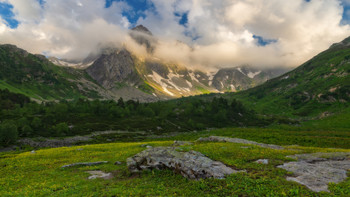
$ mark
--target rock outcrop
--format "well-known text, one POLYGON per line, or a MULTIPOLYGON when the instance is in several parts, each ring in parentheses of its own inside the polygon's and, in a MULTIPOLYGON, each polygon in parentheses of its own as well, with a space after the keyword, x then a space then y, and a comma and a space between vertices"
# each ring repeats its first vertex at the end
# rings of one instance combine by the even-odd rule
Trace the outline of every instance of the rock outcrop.
POLYGON ((258 142, 246 140, 245 139, 235 138, 224 137, 216 136, 211 136, 207 138, 200 138, 196 141, 203 142, 223 142, 238 143, 243 144, 256 145, 265 148, 267 148, 279 150, 283 150, 284 148, 280 146, 271 144, 258 143, 258 142))
POLYGON ((295 177, 287 177, 287 180, 296 182, 300 184, 304 185, 313 191, 317 192, 326 191, 328 192, 328 183, 338 183, 344 181, 347 177, 347 172, 350 168, 350 152, 346 153, 325 153, 303 154, 291 156, 288 157, 296 159, 299 161, 286 163, 278 167, 294 173, 295 177))
POLYGON ((134 61, 130 52, 124 49, 121 50, 115 49, 104 53, 89 67, 86 70, 89 75, 101 85, 106 88, 110 88, 114 87, 116 83, 126 83, 130 82, 131 76, 136 74, 134 67, 134 61))
POLYGON ((185 177, 191 179, 199 179, 212 178, 221 179, 228 175, 232 174, 237 172, 220 162, 211 160, 200 153, 195 151, 183 152, 177 151, 175 147, 155 147, 143 151, 139 153, 134 156, 127 159, 127 166, 131 172, 139 172, 143 170, 160 169, 171 169, 185 177))

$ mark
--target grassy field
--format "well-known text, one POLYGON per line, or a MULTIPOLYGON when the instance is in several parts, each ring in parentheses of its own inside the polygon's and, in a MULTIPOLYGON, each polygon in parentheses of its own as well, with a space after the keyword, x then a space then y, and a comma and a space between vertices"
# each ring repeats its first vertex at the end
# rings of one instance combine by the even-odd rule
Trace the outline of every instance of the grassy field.
POLYGON ((350 196, 350 178, 339 184, 329 184, 330 193, 316 193, 297 183, 286 181, 285 177, 291 174, 284 170, 275 167, 291 160, 284 156, 300 153, 323 152, 350 151, 342 148, 349 148, 350 140, 350 134, 345 132, 312 132, 292 131, 284 133, 280 130, 264 129, 223 129, 210 131, 196 132, 155 140, 149 139, 143 142, 132 142, 101 144, 38 150, 35 154, 29 152, 13 153, 0 153, 0 196, 350 196), (248 171, 228 176, 225 180, 219 180, 210 179, 198 181, 188 180, 180 175, 168 170, 162 171, 150 171, 139 174, 130 174, 125 162, 127 158, 145 149, 139 145, 147 143, 152 146, 168 146, 172 144, 174 139, 180 139, 193 141, 199 137, 208 135, 234 136, 266 143, 272 143, 282 145, 298 144, 304 146, 289 146, 284 150, 273 150, 250 145, 242 145, 249 148, 241 148, 242 144, 203 142, 196 142, 192 145, 183 147, 183 151, 194 150, 199 151, 214 160, 221 161, 234 168, 248 171), (97 179, 88 181, 88 170, 101 170, 105 172, 112 172, 115 177, 110 180, 97 179), (61 166, 77 162, 92 162, 95 161, 109 161, 109 164, 89 167, 77 167, 62 170, 61 166), (259 159, 270 159, 269 165, 258 164, 254 162, 259 159), (121 161, 123 165, 113 165, 117 161, 121 161), (330 148, 326 147, 338 147, 339 149, 330 148), (310 146, 324 147, 318 148, 310 146))

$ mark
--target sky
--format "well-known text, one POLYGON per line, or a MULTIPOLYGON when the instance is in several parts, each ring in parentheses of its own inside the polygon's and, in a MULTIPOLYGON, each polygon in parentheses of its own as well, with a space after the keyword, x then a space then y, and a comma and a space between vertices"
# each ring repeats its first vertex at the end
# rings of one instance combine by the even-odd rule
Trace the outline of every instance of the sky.
POLYGON ((258 67, 296 67, 329 47, 332 43, 339 42, 350 35, 350 0, 211 0, 66 0, 62 1, 54 0, 0 0, 0 44, 13 44, 30 52, 55 57, 74 60, 82 60, 91 53, 98 51, 101 46, 113 44, 117 47, 125 47, 140 56, 149 56, 144 48, 133 41, 128 34, 130 29, 140 24, 146 26, 158 40, 155 52, 151 56, 170 62, 182 64, 188 66, 197 66, 209 68, 226 67, 232 67, 248 64, 258 67))

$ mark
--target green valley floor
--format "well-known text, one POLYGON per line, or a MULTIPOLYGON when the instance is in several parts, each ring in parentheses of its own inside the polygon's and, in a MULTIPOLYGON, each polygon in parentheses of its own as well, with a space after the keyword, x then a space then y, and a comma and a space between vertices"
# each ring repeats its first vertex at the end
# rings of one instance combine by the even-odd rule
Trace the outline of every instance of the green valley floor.
POLYGON ((305 153, 326 152, 349 152, 350 132, 291 132, 285 132, 266 129, 222 129, 202 132, 195 132, 159 139, 150 139, 140 142, 123 142, 44 149, 33 151, 0 153, 0 196, 132 196, 350 196, 350 177, 338 184, 331 183, 327 186, 330 192, 321 192, 317 193, 298 183, 285 180, 289 176, 294 177, 293 173, 276 167, 294 159, 285 156, 305 153), (162 146, 171 146, 176 139, 192 141, 193 145, 185 145, 179 148, 179 151, 185 151, 194 150, 202 153, 213 160, 219 161, 237 170, 246 171, 230 175, 223 179, 189 180, 170 170, 159 170, 147 171, 137 174, 131 174, 126 165, 126 159, 146 149, 145 144, 153 147, 162 146), (252 145, 223 142, 199 142, 194 140, 200 137, 207 137, 212 135, 238 137, 263 143, 272 143, 281 145, 286 149, 280 150, 271 149, 252 145), (108 180, 102 179, 89 180, 87 171, 98 170, 112 174, 113 178, 108 180), (80 162, 95 162, 97 161, 108 161, 107 164, 66 168, 60 168, 64 165, 80 162), (269 159, 269 164, 255 163, 260 159, 269 159), (121 165, 115 165, 116 161, 121 161, 121 165), (322 139, 327 143, 323 143, 322 139))

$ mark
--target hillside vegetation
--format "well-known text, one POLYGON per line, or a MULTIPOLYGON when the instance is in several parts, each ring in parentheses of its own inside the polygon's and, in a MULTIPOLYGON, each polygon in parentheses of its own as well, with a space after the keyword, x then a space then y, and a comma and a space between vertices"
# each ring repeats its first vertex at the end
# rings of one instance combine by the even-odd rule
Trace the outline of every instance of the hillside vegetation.
POLYGON ((95 98, 102 98, 95 89, 98 89, 92 79, 83 71, 70 68, 56 66, 47 60, 44 56, 31 54, 12 45, 0 45, 0 89, 9 89, 11 92, 20 93, 32 98, 41 100, 70 99, 82 97, 95 98))
POLYGON ((264 84, 254 88, 235 94, 229 94, 229 96, 238 99, 243 102, 248 106, 256 110, 261 113, 268 114, 275 114, 294 117, 319 116, 321 113, 328 112, 328 114, 338 113, 342 110, 349 107, 350 95, 350 53, 349 38, 342 42, 334 45, 329 49, 319 54, 296 69, 277 78, 270 80, 264 84))

